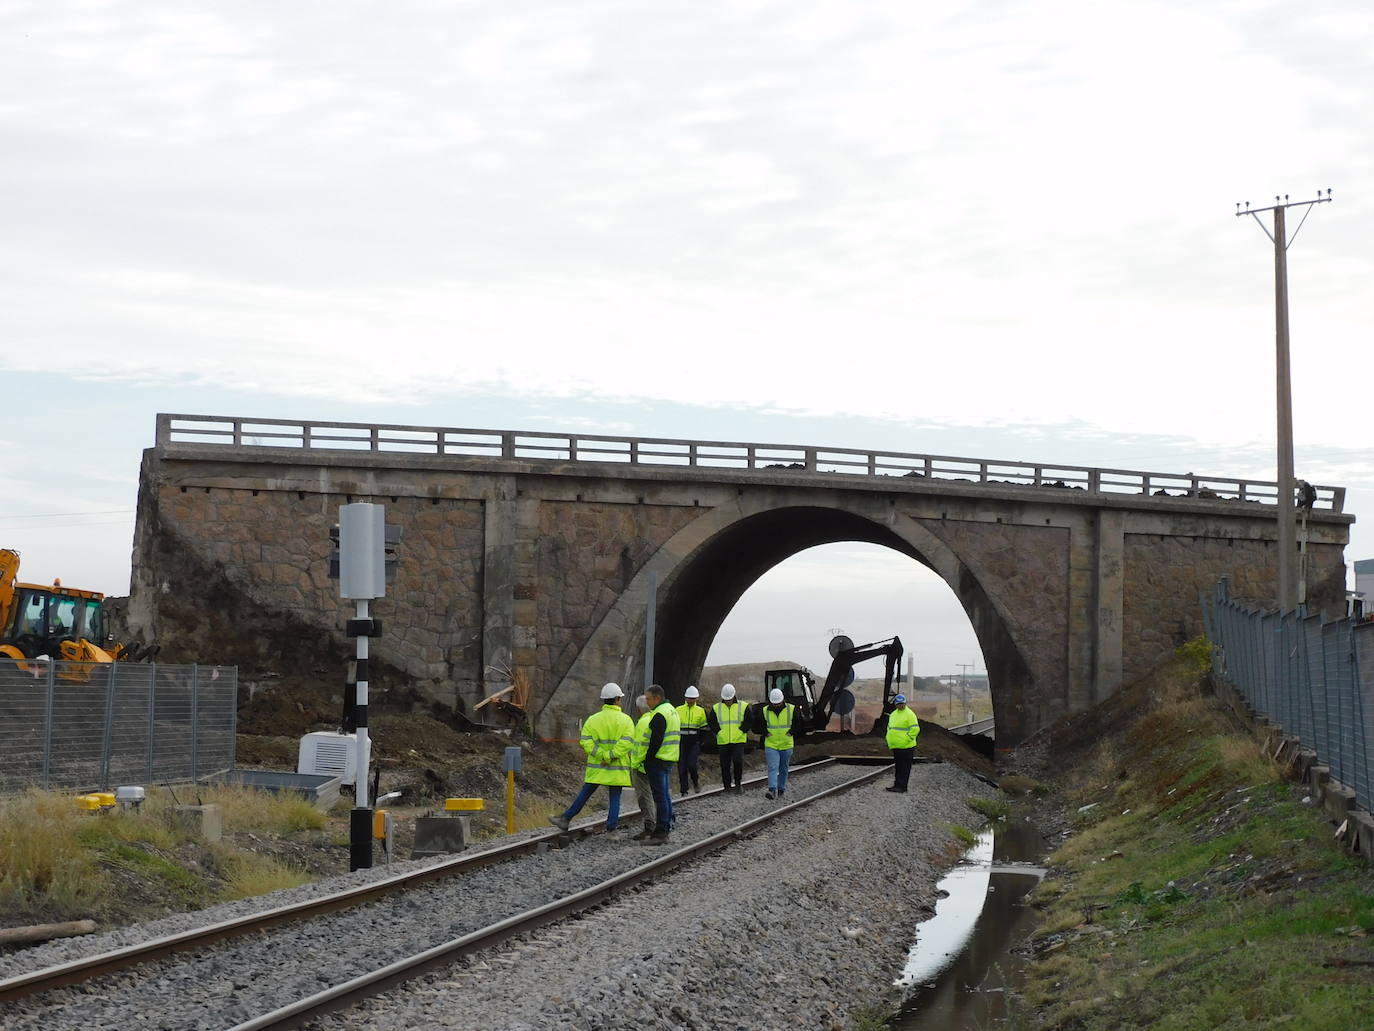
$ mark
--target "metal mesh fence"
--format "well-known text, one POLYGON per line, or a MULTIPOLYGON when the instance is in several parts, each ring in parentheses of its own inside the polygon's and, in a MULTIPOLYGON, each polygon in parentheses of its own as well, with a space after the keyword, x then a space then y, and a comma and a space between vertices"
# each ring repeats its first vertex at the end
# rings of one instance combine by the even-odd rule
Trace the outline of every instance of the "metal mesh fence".
POLYGON ((122 663, 99 664, 0 660, 0 794, 12 794, 29 787, 87 790, 108 789, 121 784, 148 784, 194 780, 233 767, 235 758, 237 671, 235 667, 122 663))
POLYGON ((1219 582, 1207 623, 1212 633, 1214 667, 1254 708, 1315 751, 1330 768, 1333 777, 1356 793, 1357 803, 1366 809, 1374 809, 1374 771, 1371 767, 1371 754, 1374 750, 1374 624, 1345 619, 1322 623, 1319 617, 1295 613, 1281 614, 1250 609, 1231 600, 1226 580, 1219 582))

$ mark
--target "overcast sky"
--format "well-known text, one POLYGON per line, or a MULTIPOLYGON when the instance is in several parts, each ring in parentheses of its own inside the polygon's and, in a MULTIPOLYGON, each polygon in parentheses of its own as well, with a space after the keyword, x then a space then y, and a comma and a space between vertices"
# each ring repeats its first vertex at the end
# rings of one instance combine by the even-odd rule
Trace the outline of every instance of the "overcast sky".
MULTIPOLYGON (((1357 515, 1374 495, 1369 439, 1374 215, 1374 10, 1365 0, 1093 2, 872 3, 853 0, 724 3, 615 0, 316 4, 0 1, 0 364, 7 400, 0 445, 12 491, 0 512, 0 536, 24 552, 24 577, 126 590, 139 449, 150 444, 156 411, 625 433, 824 444, 1244 476, 1273 476, 1273 247, 1233 205, 1334 188, 1335 202, 1315 210, 1289 252, 1298 476, 1347 486, 1357 515)), ((790 658, 821 666, 830 627, 864 640, 902 633, 925 673, 948 672, 977 646, 950 593, 907 560, 841 548, 791 561, 760 582, 718 637, 713 661, 790 658), (806 593, 834 597, 822 611, 774 607, 806 593), (803 631, 816 653, 792 654, 803 631)), ((1374 533, 1357 523, 1348 560, 1374 555, 1374 533)))

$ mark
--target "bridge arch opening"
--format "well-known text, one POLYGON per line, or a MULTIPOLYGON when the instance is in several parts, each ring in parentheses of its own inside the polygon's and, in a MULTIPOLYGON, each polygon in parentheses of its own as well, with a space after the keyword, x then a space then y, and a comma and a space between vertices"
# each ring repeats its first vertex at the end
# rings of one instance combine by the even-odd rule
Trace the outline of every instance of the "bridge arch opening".
MULTIPOLYGON (((746 515, 729 523, 686 556, 660 586, 655 641, 655 678, 676 694, 698 678, 720 628, 747 590, 769 571, 799 553, 825 545, 848 542, 877 545, 907 557, 934 571, 952 590, 972 626, 987 674, 1000 737, 1017 738, 1022 722, 1019 702, 1030 683, 1031 673, 1003 618, 972 572, 948 548, 914 524, 903 525, 895 520, 883 521, 845 509, 805 506, 772 508, 746 515)), ((877 634, 881 637, 902 632, 897 628, 877 634)))
MULTIPOLYGON (((726 617, 711 644, 706 661, 708 668, 750 663, 757 670, 732 672, 729 678, 751 698, 760 697, 757 679, 740 680, 769 666, 801 664, 823 682, 831 661, 827 645, 836 632, 849 636, 857 646, 899 635, 904 649, 895 690, 904 690, 923 715, 947 726, 965 722, 971 706, 979 719, 989 715, 985 665, 973 627, 950 586, 928 566, 878 544, 842 542, 806 549, 772 567, 748 588, 726 617), (917 677, 914 693, 905 688, 908 669, 917 677), (967 704, 962 704, 958 678, 963 677, 967 704)), ((882 655, 860 663, 854 671, 859 682, 882 678, 885 664, 882 655)), ((718 686, 704 671, 701 679, 718 686)))

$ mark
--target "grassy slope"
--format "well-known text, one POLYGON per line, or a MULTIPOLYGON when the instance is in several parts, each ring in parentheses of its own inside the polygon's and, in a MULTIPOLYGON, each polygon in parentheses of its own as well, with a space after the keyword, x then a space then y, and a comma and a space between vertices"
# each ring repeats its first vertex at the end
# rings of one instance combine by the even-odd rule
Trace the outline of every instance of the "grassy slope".
POLYGON ((1305 788, 1289 783, 1235 718, 1200 689, 1202 669, 1183 657, 1175 667, 1060 730, 1049 750, 1062 769, 1062 786, 1079 829, 1050 859, 1052 872, 1034 896, 1045 912, 1025 993, 1024 1026, 1044 1028, 1123 1029, 1258 1028, 1276 1026, 1349 1029, 1374 1026, 1374 882, 1370 866, 1333 845, 1331 827, 1305 798, 1305 788))

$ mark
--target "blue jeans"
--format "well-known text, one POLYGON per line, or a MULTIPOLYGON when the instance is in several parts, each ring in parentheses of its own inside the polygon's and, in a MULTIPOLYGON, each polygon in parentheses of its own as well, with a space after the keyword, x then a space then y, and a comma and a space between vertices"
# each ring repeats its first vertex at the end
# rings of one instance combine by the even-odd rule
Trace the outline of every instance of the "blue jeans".
POLYGON ((673 814, 670 789, 671 765, 662 767, 646 768, 654 798, 656 811, 655 832, 666 834, 672 828, 673 814))
POLYGON ((764 750, 767 767, 768 785, 770 790, 781 793, 785 790, 793 749, 783 750, 765 747, 764 750))
MULTIPOLYGON (((603 785, 588 782, 584 783, 579 793, 566 811, 562 814, 565 819, 570 820, 580 812, 597 788, 603 785)), ((609 793, 608 812, 606 830, 615 830, 618 823, 622 786, 608 786, 607 789, 609 793)))

